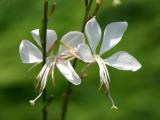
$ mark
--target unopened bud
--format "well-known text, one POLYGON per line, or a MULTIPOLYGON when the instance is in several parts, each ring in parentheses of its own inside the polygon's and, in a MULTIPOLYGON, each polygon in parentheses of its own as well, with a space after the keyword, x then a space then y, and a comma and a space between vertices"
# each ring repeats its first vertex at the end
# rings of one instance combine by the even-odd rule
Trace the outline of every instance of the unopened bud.
POLYGON ((55 11, 56 5, 56 3, 53 3, 51 7, 49 12, 49 16, 52 16, 55 11))
POLYGON ((101 5, 102 1, 103 0, 96 0, 96 4, 101 5))
POLYGON ((113 5, 116 6, 120 5, 122 3, 121 0, 113 0, 113 5))

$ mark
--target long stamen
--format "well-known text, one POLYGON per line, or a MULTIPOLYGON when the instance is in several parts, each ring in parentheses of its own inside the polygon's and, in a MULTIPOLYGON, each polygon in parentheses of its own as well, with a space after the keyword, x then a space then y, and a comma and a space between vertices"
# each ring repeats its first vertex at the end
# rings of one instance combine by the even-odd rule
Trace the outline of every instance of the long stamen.
POLYGON ((37 81, 36 87, 37 89, 41 81, 41 83, 39 91, 39 95, 33 100, 28 101, 30 102, 33 107, 37 99, 38 100, 40 98, 46 85, 47 79, 47 77, 50 71, 51 67, 51 66, 50 62, 47 62, 42 69, 37 77, 38 83, 37 81))
POLYGON ((36 101, 36 100, 40 98, 42 94, 42 92, 33 100, 31 100, 29 101, 32 106, 34 106, 36 101))
POLYGON ((39 64, 41 62, 37 62, 39 63, 36 63, 27 70, 27 72, 29 72, 39 64))
POLYGON ((52 75, 53 87, 54 85, 54 71, 56 63, 56 60, 54 60, 54 62, 52 64, 52 69, 51 67, 52 71, 52 75))
MULTIPOLYGON (((36 78, 38 82, 36 84, 36 89, 37 89, 40 83, 41 82, 43 81, 43 77, 48 66, 47 62, 43 67, 39 74, 38 74, 37 78, 36 78)), ((41 84, 40 88, 41 90, 42 83, 41 84)))
POLYGON ((110 80, 110 78, 108 70, 102 58, 97 55, 95 57, 98 64, 100 68, 100 72, 101 82, 101 86, 99 87, 102 87, 104 89, 105 93, 108 97, 112 104, 111 110, 112 109, 116 110, 117 109, 117 105, 116 107, 115 103, 110 94, 109 84, 110 80))

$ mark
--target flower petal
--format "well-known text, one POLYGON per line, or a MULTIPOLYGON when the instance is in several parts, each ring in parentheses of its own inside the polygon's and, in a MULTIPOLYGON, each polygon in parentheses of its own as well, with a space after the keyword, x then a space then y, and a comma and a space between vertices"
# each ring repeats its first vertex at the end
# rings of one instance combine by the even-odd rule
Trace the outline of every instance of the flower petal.
POLYGON ((140 69, 141 68, 141 64, 132 56, 126 52, 122 51, 118 52, 113 55, 107 59, 104 60, 107 65, 111 66, 120 70, 127 70, 136 71, 140 69))
POLYGON ((83 34, 80 32, 76 31, 72 31, 67 33, 62 37, 61 42, 62 44, 59 49, 59 53, 61 53, 65 51, 74 49, 78 48, 78 45, 82 43, 85 43, 85 39, 83 34))
POLYGON ((81 43, 78 47, 78 55, 82 61, 89 63, 91 63, 95 60, 94 59, 92 55, 89 47, 88 48, 88 44, 87 46, 84 42, 82 45, 81 43))
POLYGON ((56 64, 58 69, 59 69, 59 70, 67 80, 75 85, 79 85, 81 82, 81 80, 77 73, 76 73, 74 69, 69 61, 62 61, 64 62, 59 62, 56 64))
POLYGON ((31 34, 36 42, 40 47, 42 47, 40 38, 39 33, 39 29, 34 29, 36 30, 32 30, 31 33, 31 34))
POLYGON ((88 21, 85 27, 85 32, 89 42, 91 48, 94 53, 96 52, 96 49, 101 38, 101 29, 98 23, 99 22, 97 22, 95 17, 92 18, 92 19, 88 21))
POLYGON ((33 44, 29 41, 27 40, 23 40, 20 45, 19 50, 20 56, 23 63, 37 63, 42 61, 42 54, 40 50, 33 44))
MULTIPOLYGON (((57 35, 55 31, 53 30, 47 29, 47 33, 46 46, 46 50, 49 51, 50 50, 57 39, 57 35)), ((31 32, 31 33, 34 39, 40 47, 42 47, 40 39, 39 30, 40 29, 36 29, 31 32)))
POLYGON ((48 28, 47 33, 47 39, 46 48, 48 52, 51 48, 52 50, 52 48, 54 44, 57 39, 57 35, 55 31, 53 30, 49 30, 48 28))
POLYGON ((117 44, 118 44, 127 28, 128 24, 127 22, 114 22, 106 26, 105 30, 102 44, 100 52, 100 56, 101 55, 107 51, 112 48, 117 44))

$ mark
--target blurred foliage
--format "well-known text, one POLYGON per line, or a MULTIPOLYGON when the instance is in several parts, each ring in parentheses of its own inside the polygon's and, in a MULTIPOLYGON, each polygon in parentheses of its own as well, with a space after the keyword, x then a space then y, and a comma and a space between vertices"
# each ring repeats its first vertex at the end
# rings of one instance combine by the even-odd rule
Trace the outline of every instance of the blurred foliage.
MULTIPOLYGON (((160 54, 159 56, 160 48, 160 13, 159 0, 122 0, 122 5, 115 7, 113 7, 111 0, 104 0, 103 5, 97 17, 98 21, 104 30, 106 24, 116 21, 128 21, 129 26, 121 42, 117 46, 103 56, 105 57, 109 56, 118 51, 123 50, 127 51, 137 58, 143 65, 142 69, 135 73, 131 72, 120 71, 109 67, 110 76, 112 81, 111 86, 111 93, 119 108, 118 112, 110 110, 110 103, 98 88, 99 86, 99 77, 98 68, 96 65, 88 70, 88 77, 83 80, 81 86, 75 86, 68 112, 68 120, 103 120, 107 119, 114 120, 116 119, 121 120, 160 120, 160 93, 159 95, 160 87, 159 73, 160 71, 160 54)), ((41 66, 40 65, 29 72, 26 71, 32 66, 22 64, 19 56, 18 49, 20 43, 22 39, 28 39, 34 42, 29 31, 40 27, 42 14, 43 0, 36 1, 30 0, 0 0, 0 58, 0 120, 35 120, 41 119, 41 102, 37 102, 36 106, 33 108, 29 105, 28 100, 34 98, 34 85, 33 87, 34 80, 41 66)), ((83 0, 57 0, 57 5, 55 15, 49 19, 49 28, 56 30, 58 35, 59 41, 64 33, 73 30, 80 30, 83 18, 84 11, 83 0)), ((66 89, 67 81, 56 70, 56 84, 53 89, 50 78, 48 84, 48 93, 54 93, 55 98, 49 109, 49 118, 51 119, 58 120, 61 112, 61 100, 63 91, 66 89)), ((83 66, 82 62, 78 62, 77 71, 79 71, 83 66)))

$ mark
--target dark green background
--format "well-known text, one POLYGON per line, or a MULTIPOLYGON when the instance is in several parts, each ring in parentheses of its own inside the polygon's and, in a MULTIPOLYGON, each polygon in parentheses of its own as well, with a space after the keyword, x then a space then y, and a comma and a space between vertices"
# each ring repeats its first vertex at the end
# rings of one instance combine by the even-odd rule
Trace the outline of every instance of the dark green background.
MULTIPOLYGON (((104 30, 106 24, 116 21, 127 21, 129 24, 128 28, 121 42, 114 48, 104 55, 107 57, 118 51, 123 50, 127 51, 138 59, 141 63, 143 67, 137 72, 131 72, 121 71, 108 67, 111 78, 111 93, 119 109, 115 111, 110 110, 111 102, 98 90, 99 86, 99 74, 97 65, 94 66, 87 71, 88 77, 83 80, 81 86, 75 86, 68 112, 67 120, 145 120, 160 120, 160 114, 160 56, 160 0, 122 0, 123 2, 122 6, 113 7, 111 0, 104 0, 102 8, 97 16, 97 18, 103 30, 104 30)), ((30 31, 40 27, 43 8, 43 0, 0 0, 0 120, 41 120, 41 100, 39 100, 34 108, 29 105, 28 101, 36 96, 33 84, 35 80, 34 80, 40 69, 40 65, 28 73, 27 71, 31 66, 22 64, 19 55, 18 50, 21 40, 26 39, 33 41, 33 39, 30 34, 30 31)), ((57 0, 57 4, 56 11, 53 17, 50 18, 49 23, 49 28, 56 30, 58 35, 58 40, 67 32, 73 30, 80 30, 83 18, 84 11, 83 0, 57 0)), ((48 86, 48 93, 54 93, 55 98, 49 109, 49 120, 57 120, 60 118, 62 99, 62 94, 67 85, 67 81, 56 71, 55 87, 53 89, 51 79, 49 79, 48 86)), ((83 65, 82 63, 78 62, 78 71, 83 65)))

